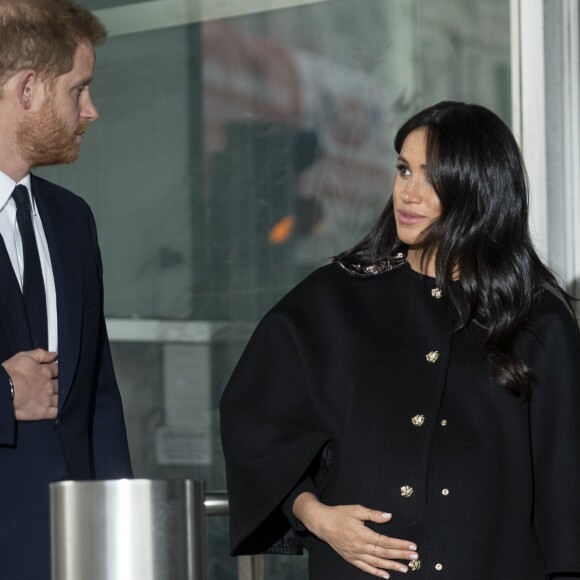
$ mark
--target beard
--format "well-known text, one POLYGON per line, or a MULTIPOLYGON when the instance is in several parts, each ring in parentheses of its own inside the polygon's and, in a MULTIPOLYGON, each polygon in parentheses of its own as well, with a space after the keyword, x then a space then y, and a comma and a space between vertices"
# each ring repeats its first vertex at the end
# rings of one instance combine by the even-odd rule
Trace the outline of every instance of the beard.
POLYGON ((31 168, 73 162, 79 158, 81 140, 79 136, 85 132, 88 126, 89 121, 81 121, 72 131, 59 117, 54 106, 54 100, 49 98, 42 106, 40 110, 22 122, 16 132, 16 142, 21 156, 31 168))

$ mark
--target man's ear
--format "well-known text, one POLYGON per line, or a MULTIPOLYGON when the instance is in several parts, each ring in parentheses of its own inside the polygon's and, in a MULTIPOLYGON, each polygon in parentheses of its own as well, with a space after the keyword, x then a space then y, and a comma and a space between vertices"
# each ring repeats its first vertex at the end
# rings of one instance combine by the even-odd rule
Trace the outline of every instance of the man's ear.
POLYGON ((18 101, 24 110, 29 110, 32 106, 35 92, 39 89, 40 80, 36 72, 31 69, 27 69, 18 73, 17 83, 16 88, 18 101))

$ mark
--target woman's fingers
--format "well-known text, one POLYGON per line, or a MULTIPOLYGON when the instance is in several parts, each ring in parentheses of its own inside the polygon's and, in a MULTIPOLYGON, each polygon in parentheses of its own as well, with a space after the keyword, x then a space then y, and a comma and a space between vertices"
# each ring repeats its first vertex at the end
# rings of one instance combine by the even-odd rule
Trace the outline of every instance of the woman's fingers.
POLYGON ((323 506, 318 515, 320 519, 315 528, 318 532, 318 537, 325 541, 348 562, 370 574, 384 578, 389 578, 389 571, 407 572, 409 562, 418 560, 417 548, 415 544, 408 540, 400 539, 377 533, 365 525, 365 521, 371 521, 377 524, 387 524, 393 518, 390 513, 383 512, 359 505, 341 506, 323 506))
POLYGON ((366 559, 352 560, 352 564, 370 574, 383 578, 390 578, 389 570, 404 573, 408 573, 408 566, 399 562, 372 557, 366 559))
POLYGON ((390 521, 392 518, 392 514, 378 510, 373 510, 373 509, 360 506, 360 510, 357 510, 359 514, 359 518, 363 521, 371 521, 375 523, 384 523, 390 521))
POLYGON ((400 572, 408 572, 408 563, 419 559, 419 555, 416 551, 408 549, 403 549, 385 548, 375 545, 370 548, 368 556, 361 558, 369 564, 378 569, 387 569, 396 570, 400 572), (396 560, 402 560, 402 562, 396 560))
POLYGON ((367 573, 378 577, 387 579, 390 578, 390 574, 384 569, 379 568, 372 565, 366 562, 361 560, 357 561, 356 560, 350 563, 367 573))
POLYGON ((373 552, 372 556, 380 559, 399 560, 404 560, 409 561, 418 559, 418 553, 414 551, 406 550, 391 550, 378 548, 373 552))
MULTIPOLYGON (((381 534, 377 537, 375 545, 390 548, 394 548, 404 550, 410 550, 414 551, 417 550, 417 546, 411 541, 392 538, 383 534, 381 534)), ((386 523, 392 520, 392 513, 383 512, 376 510, 368 509, 360 505, 360 509, 359 513, 366 514, 366 517, 362 518, 365 521, 371 521, 375 523, 386 523)))
POLYGON ((417 549, 416 544, 410 541, 391 537, 383 534, 379 534, 376 540, 377 548, 381 548, 399 550, 407 550, 416 551, 417 549))
POLYGON ((388 570, 403 573, 409 572, 409 563, 418 560, 419 556, 416 552, 408 550, 396 550, 383 548, 372 546, 373 554, 361 556, 352 560, 351 563, 370 574, 384 578, 389 578, 388 570), (403 560, 404 562, 398 561, 403 560))

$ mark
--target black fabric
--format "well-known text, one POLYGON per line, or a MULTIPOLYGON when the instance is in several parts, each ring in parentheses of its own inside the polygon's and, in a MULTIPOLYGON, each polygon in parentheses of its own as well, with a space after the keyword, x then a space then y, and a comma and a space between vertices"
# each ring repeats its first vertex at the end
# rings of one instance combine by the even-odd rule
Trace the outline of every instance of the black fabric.
POLYGON ((293 529, 300 532, 305 532, 306 530, 305 526, 294 515, 292 509, 296 498, 303 493, 308 492, 313 493, 315 496, 317 490, 312 479, 306 478, 298 484, 284 501, 281 506, 282 511, 290 523, 293 529))
POLYGON ((366 278, 351 275, 335 263, 316 271, 278 303, 259 324, 231 378, 221 399, 221 427, 228 482, 232 554, 264 552, 291 533, 309 550, 310 580, 366 580, 368 575, 343 561, 331 548, 308 533, 290 527, 287 500, 312 474, 322 470, 322 451, 332 442, 333 456, 323 484, 314 491, 328 505, 358 504, 394 514, 388 525, 368 524, 375 531, 417 543, 422 567, 412 577, 422 579, 444 577, 449 580, 544 580, 551 575, 580 574, 580 421, 580 340, 576 321, 553 295, 545 294, 517 338, 516 351, 534 371, 530 399, 519 399, 490 381, 483 348, 485 332, 476 325, 454 332, 454 322, 443 301, 432 294, 434 282, 415 273, 407 266, 366 278), (414 489, 408 498, 401 494, 406 484, 414 489), (425 417, 420 427, 412 421, 417 414, 425 417))
POLYGON ((17 221, 22 241, 24 261, 23 286, 22 290, 28 316, 29 325, 33 341, 34 348, 48 349, 48 331, 46 298, 44 282, 33 223, 29 193, 25 185, 17 185, 12 193, 17 209, 17 221))

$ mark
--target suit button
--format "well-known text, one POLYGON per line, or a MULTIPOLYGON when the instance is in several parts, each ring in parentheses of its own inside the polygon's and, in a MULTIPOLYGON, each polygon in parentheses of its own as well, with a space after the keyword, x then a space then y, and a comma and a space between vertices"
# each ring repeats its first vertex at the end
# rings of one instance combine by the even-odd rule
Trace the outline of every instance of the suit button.
POLYGON ((414 488, 408 485, 406 485, 401 487, 401 496, 407 498, 411 497, 414 492, 414 488))
POLYGON ((442 419, 440 423, 442 427, 447 426, 448 422, 446 419, 442 419))
POLYGON ((435 566, 435 569, 438 571, 442 571, 443 569, 443 565, 441 563, 437 563, 435 566))
POLYGON ((58 417, 55 422, 54 427, 57 429, 61 427, 62 423, 63 422, 62 417, 58 417))
POLYGON ((449 490, 446 488, 445 487, 442 491, 442 495, 446 496, 449 495, 449 490))

